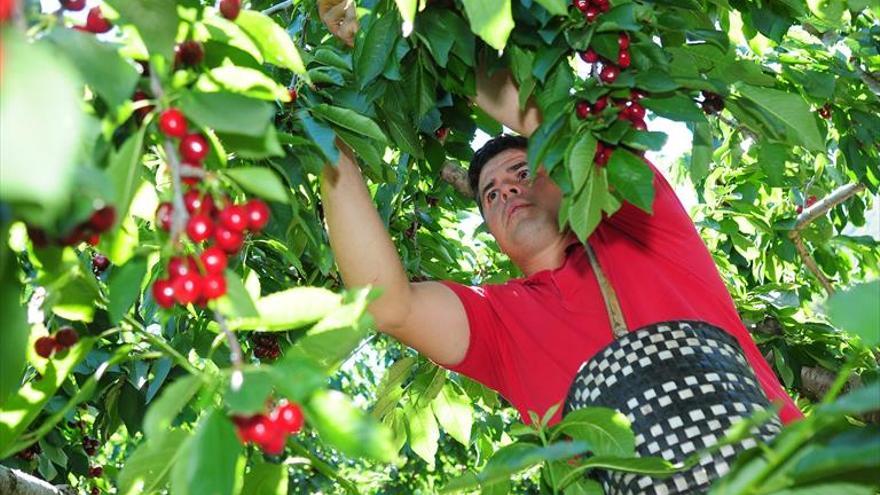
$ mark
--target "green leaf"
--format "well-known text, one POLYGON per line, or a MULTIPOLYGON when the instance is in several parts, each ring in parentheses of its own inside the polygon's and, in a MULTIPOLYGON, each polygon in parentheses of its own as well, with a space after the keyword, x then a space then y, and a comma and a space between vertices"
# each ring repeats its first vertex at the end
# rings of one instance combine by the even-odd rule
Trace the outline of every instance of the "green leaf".
POLYGON ((665 146, 668 137, 665 132, 646 131, 638 131, 630 128, 619 142, 631 148, 638 150, 652 150, 659 151, 665 146))
POLYGON ((120 494, 125 495, 147 494, 159 491, 167 484, 172 467, 176 464, 185 462, 181 455, 183 450, 182 446, 190 438, 191 433, 184 430, 173 428, 162 432, 158 437, 149 439, 140 444, 134 452, 128 457, 117 479, 120 494))
POLYGON ((573 143, 569 151, 566 155, 566 166, 571 176, 573 191, 576 193, 583 190, 587 180, 595 166, 594 161, 595 152, 597 147, 597 141, 590 132, 582 132, 573 143))
POLYGON ((192 91, 186 91, 182 95, 177 104, 187 117, 202 127, 211 128, 220 133, 241 134, 254 137, 260 137, 264 135, 275 112, 271 105, 260 100, 228 92, 207 93, 192 91))
POLYGON ((568 10, 568 3, 564 0, 536 0, 539 4, 543 6, 550 14, 557 15, 566 15, 568 10))
POLYGON ((823 151, 825 147, 825 141, 819 130, 814 116, 808 104, 797 94, 767 88, 745 85, 738 86, 739 93, 779 120, 786 127, 788 142, 802 145, 811 151, 823 151))
POLYGON ((839 414, 856 415, 880 409, 880 381, 875 381, 841 397, 834 402, 820 407, 821 411, 828 414, 839 414))
POLYGON ((158 399, 152 403, 144 418, 144 435, 148 438, 157 438, 172 426, 177 416, 186 405, 204 384, 200 376, 187 375, 164 387, 162 392, 158 399))
POLYGON ((188 445, 189 456, 184 464, 181 480, 188 494, 232 495, 238 483, 237 477, 239 470, 235 468, 242 448, 232 423, 221 410, 211 409, 203 415, 188 445))
POLYGON ((696 184, 700 183, 708 174, 714 148, 712 138, 712 132, 708 122, 694 124, 690 126, 693 134, 693 145, 690 158, 689 169, 692 182, 696 184))
POLYGON ((218 300, 218 309, 222 314, 228 318, 256 318, 259 314, 257 309, 252 300, 250 295, 241 279, 234 271, 226 269, 225 274, 227 289, 226 294, 218 300))
POLYGON ((267 16, 255 10, 243 9, 239 14, 235 21, 253 40, 260 49, 266 61, 270 63, 290 70, 307 80, 306 70, 298 50, 287 31, 267 16))
POLYGON ((140 257, 130 259, 126 264, 112 271, 108 284, 109 288, 109 300, 107 308, 111 323, 118 324, 137 299, 140 294, 142 283, 147 271, 147 259, 140 257))
POLYGON ((262 53, 256 44, 240 26, 220 16, 206 16, 201 19, 201 23, 198 23, 193 26, 195 39, 204 39, 211 40, 205 45, 208 45, 206 51, 209 58, 211 54, 210 42, 222 43, 230 47, 244 52, 251 57, 258 64, 264 64, 264 59, 262 53))
POLYGON ((284 156, 284 151, 281 147, 277 132, 273 126, 268 126, 264 135, 257 137, 253 137, 240 134, 218 134, 218 136, 227 150, 234 153, 239 157, 254 160, 259 160, 271 157, 277 157, 284 156))
POLYGON ((196 81, 196 88, 207 93, 225 90, 242 95, 259 99, 272 101, 277 100, 285 102, 290 100, 288 89, 257 69, 229 65, 214 68, 204 74, 196 81))
POLYGON ((259 318, 245 318, 230 321, 230 327, 234 329, 245 329, 269 331, 285 331, 302 327, 318 321, 339 307, 342 301, 342 297, 324 288, 304 287, 297 287, 265 296, 259 299, 256 303, 259 318))
POLYGON ((150 54, 160 56, 170 60, 173 56, 179 21, 177 10, 177 2, 173 0, 146 0, 140 1, 118 0, 109 0, 108 3, 120 14, 121 24, 131 24, 135 26, 150 54))
POLYGON ((815 445, 808 447, 808 453, 799 458, 790 474, 797 483, 813 483, 819 481, 829 481, 845 479, 854 479, 859 471, 870 471, 874 480, 880 468, 880 428, 875 425, 863 428, 851 429, 836 436, 826 445, 821 446, 815 445))
POLYGON ((269 369, 276 390, 281 396, 298 403, 305 402, 309 396, 317 390, 326 386, 327 377, 324 371, 314 360, 295 352, 288 352, 281 360, 272 365, 269 369))
POLYGON ((269 200, 284 203, 288 202, 289 191, 278 176, 272 169, 265 167, 240 167, 223 170, 223 174, 229 177, 238 183, 246 191, 269 200))
POLYGON ((355 45, 354 68, 360 88, 364 88, 383 72, 389 57, 394 51, 394 47, 400 35, 400 31, 397 27, 397 17, 390 12, 386 12, 382 17, 374 18, 368 26, 364 35, 358 34, 358 40, 355 45))
POLYGON ((403 22, 402 29, 402 34, 408 37, 413 28, 416 13, 418 5, 418 0, 395 0, 403 22))
POLYGON ((417 361, 416 357, 408 356, 400 359, 387 369, 378 386, 375 394, 376 400, 371 413, 375 418, 381 420, 395 408, 399 402, 403 392, 402 385, 410 376, 417 361))
POLYGON ((569 221, 573 230, 580 240, 584 243, 601 221, 603 208, 607 200, 608 192, 606 171, 602 169, 595 169, 590 174, 584 187, 575 197, 570 207, 569 214, 569 221))
MULTIPOLYGON (((21 302, 21 286, 18 280, 16 262, 9 247, 4 243, 0 248, 0 312, 3 316, 4 326, 2 333, 3 344, 0 348, 0 408, 5 407, 5 402, 11 393, 19 389, 26 362, 29 328, 27 318, 26 305, 21 302)), ((7 239, 7 232, 6 228, 0 228, 0 238, 7 239)))
POLYGON ((555 439, 562 435, 567 435, 573 439, 585 442, 594 454, 625 457, 635 455, 635 443, 634 436, 630 428, 630 424, 626 417, 617 411, 611 409, 596 407, 590 407, 575 410, 570 412, 554 427, 551 438, 555 439))
POLYGON ((116 194, 114 204, 119 218, 124 218, 128 213, 131 202, 139 185, 142 181, 141 176, 142 167, 140 166, 142 153, 144 135, 147 127, 143 127, 125 141, 120 149, 112 154, 107 170, 108 175, 113 185, 116 194))
POLYGON ((497 50, 501 50, 505 47, 508 37, 514 26, 510 0, 501 0, 493 2, 487 2, 483 0, 462 0, 472 31, 483 39, 488 44, 497 50))
POLYGON ((231 376, 229 385, 224 396, 225 402, 231 414, 249 416, 263 412, 266 407, 266 401, 272 391, 273 385, 273 379, 268 370, 260 369, 248 369, 238 374, 234 372, 231 376))
POLYGON ((350 109, 323 104, 318 104, 311 108, 312 113, 327 120, 328 121, 367 137, 383 143, 387 142, 387 138, 377 124, 372 120, 350 109))
POLYGON ((705 123, 706 119, 704 114, 694 101, 683 95, 677 95, 661 98, 643 98, 640 102, 646 108, 658 115, 672 120, 705 123))
POLYGON ((287 466, 283 464, 261 463, 254 464, 244 479, 244 485, 240 493, 250 495, 287 495, 288 491, 288 477, 287 466))
MULTIPOLYGON (((127 62, 120 56, 116 47, 112 45, 98 41, 94 35, 85 33, 71 29, 53 29, 46 38, 53 42, 57 50, 66 55, 77 68, 87 84, 111 107, 115 108, 131 98, 139 75, 133 65, 127 62)), ((82 98, 78 96, 77 101, 82 98)))
POLYGON ((473 409, 469 400, 466 396, 458 393, 453 389, 452 385, 447 383, 431 404, 435 417, 444 430, 453 438, 466 448, 470 446, 470 439, 473 422, 473 409))
POLYGON ((83 337, 73 346, 69 348, 66 355, 56 355, 46 361, 41 380, 31 381, 25 384, 14 394, 8 397, 0 414, 0 458, 4 458, 13 453, 7 451, 16 439, 40 413, 78 363, 84 359, 93 346, 95 338, 83 337))
POLYGON ((321 439, 351 457, 365 457, 381 462, 391 462, 397 457, 391 442, 391 433, 389 429, 353 405, 344 394, 333 390, 316 392, 306 406, 309 422, 317 431, 321 439))
POLYGON ((408 421, 408 436, 411 449, 430 466, 434 466, 438 447, 439 437, 439 428, 430 407, 417 407, 412 405, 408 405, 405 410, 405 414, 408 421))
POLYGON ((17 60, 15 70, 4 71, 0 93, 3 103, 0 107, 0 127, 3 131, 3 143, 0 149, 0 201, 12 203, 28 203, 39 209, 31 213, 47 225, 67 205, 75 166, 78 160, 76 151, 84 134, 85 124, 81 108, 82 83, 74 68, 44 43, 30 44, 17 29, 2 29, 3 56, 8 60, 17 60), (34 173, 34 164, 40 164, 40 173, 34 173))
POLYGON ((828 300, 827 305, 829 318, 836 327, 860 336, 866 345, 873 347, 880 344, 880 312, 871 309, 876 309, 877 301, 880 301, 880 280, 874 280, 835 294, 828 300))
POLYGON ((335 166, 339 159, 339 151, 335 145, 335 134, 330 127, 314 119, 305 108, 296 113, 298 118, 302 124, 306 134, 317 146, 327 160, 331 165, 335 166))
POLYGON ((615 188, 622 198, 648 213, 652 212, 655 191, 653 185, 654 174, 650 167, 640 158, 625 149, 617 149, 612 153, 607 166, 609 184, 615 188))

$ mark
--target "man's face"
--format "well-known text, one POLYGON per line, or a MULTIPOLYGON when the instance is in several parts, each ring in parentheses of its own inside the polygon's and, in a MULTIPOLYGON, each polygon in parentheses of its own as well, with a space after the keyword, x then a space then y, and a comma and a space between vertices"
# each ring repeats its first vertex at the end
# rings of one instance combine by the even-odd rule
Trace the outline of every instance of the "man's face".
POLYGON ((512 148, 499 153, 488 161, 481 171, 478 188, 480 192, 479 199, 487 226, 502 250, 516 263, 521 265, 523 261, 559 238, 558 215, 562 194, 560 189, 547 175, 542 166, 532 178, 526 158, 526 150, 512 148))

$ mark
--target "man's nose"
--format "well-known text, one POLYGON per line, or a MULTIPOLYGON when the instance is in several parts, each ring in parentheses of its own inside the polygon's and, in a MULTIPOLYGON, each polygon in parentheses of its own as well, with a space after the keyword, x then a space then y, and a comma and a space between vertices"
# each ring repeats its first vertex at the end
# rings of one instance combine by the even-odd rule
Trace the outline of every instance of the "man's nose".
POLYGON ((512 198, 521 194, 522 190, 519 185, 512 184, 508 184, 502 188, 502 192, 501 193, 503 198, 505 202, 512 198))

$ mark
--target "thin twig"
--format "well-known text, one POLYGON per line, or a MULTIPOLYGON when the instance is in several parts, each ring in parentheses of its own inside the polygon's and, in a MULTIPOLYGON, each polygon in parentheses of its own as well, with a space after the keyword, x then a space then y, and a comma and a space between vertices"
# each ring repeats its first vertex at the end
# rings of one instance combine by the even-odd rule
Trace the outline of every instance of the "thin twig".
POLYGON ((756 133, 750 129, 744 126, 740 125, 728 118, 724 116, 719 113, 715 114, 716 118, 730 127, 740 132, 745 135, 749 138, 751 138, 753 142, 757 143, 759 139, 756 133))
POLYGON ((331 479, 335 480, 346 489, 349 493, 358 494, 359 492, 354 484, 347 480, 338 473, 334 467, 323 461, 302 445, 296 442, 289 442, 288 445, 293 452, 309 460, 310 464, 319 472, 331 479))
POLYGON ((270 15, 276 12, 287 8, 293 5, 293 0, 285 0, 266 9, 260 12, 265 15, 270 15))
MULTIPOLYGON (((181 178, 181 164, 174 144, 170 138, 165 138, 162 142, 168 164, 171 171, 172 181, 173 197, 172 202, 173 206, 171 227, 170 232, 172 243, 176 245, 180 235, 183 231, 188 219, 188 214, 183 199, 183 190, 181 178)), ((160 105, 160 110, 164 109, 164 91, 156 69, 151 67, 150 72, 150 86, 158 105, 160 105)))
POLYGON ((202 372, 189 362, 187 358, 182 355, 167 342, 163 339, 151 333, 144 328, 143 325, 128 314, 124 316, 124 320, 132 326, 137 332, 146 337, 149 342, 162 350, 181 366, 191 374, 199 376, 202 372))
POLYGON ((819 268, 816 262, 805 247, 803 240, 799 235, 796 235, 791 238, 795 245, 797 251, 803 260, 808 269, 813 273, 820 282, 828 294, 831 295, 835 292, 832 284, 830 281, 819 268))
POLYGON ((243 353, 239 342, 236 336, 229 328, 226 319, 219 311, 215 310, 214 313, 214 317, 225 336, 226 336, 228 344, 230 348, 230 358, 235 370, 240 371, 243 367, 243 353))

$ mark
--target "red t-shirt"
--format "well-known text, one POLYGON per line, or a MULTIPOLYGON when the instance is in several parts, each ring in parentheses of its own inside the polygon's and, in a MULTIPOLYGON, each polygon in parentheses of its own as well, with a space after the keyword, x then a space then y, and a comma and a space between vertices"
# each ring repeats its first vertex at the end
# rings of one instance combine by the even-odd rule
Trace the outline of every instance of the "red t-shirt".
MULTIPOLYGON (((499 392, 519 411, 524 421, 530 422, 527 411, 533 410, 541 417, 549 407, 564 400, 575 375, 581 364, 612 342, 611 327, 599 286, 583 246, 577 244, 570 247, 563 266, 499 284, 470 287, 447 281, 443 283, 455 292, 464 306, 470 326, 469 346, 463 361, 449 369, 463 374, 499 392)), ((759 351, 740 318, 710 254, 672 188, 653 165, 655 194, 652 216, 627 203, 611 217, 604 219, 589 239, 600 265, 616 292, 628 328, 634 330, 655 323, 674 320, 700 320, 724 329, 737 339, 768 397, 782 402, 781 419, 787 423, 802 416, 759 351)), ((550 424, 562 418, 560 407, 550 424)))

